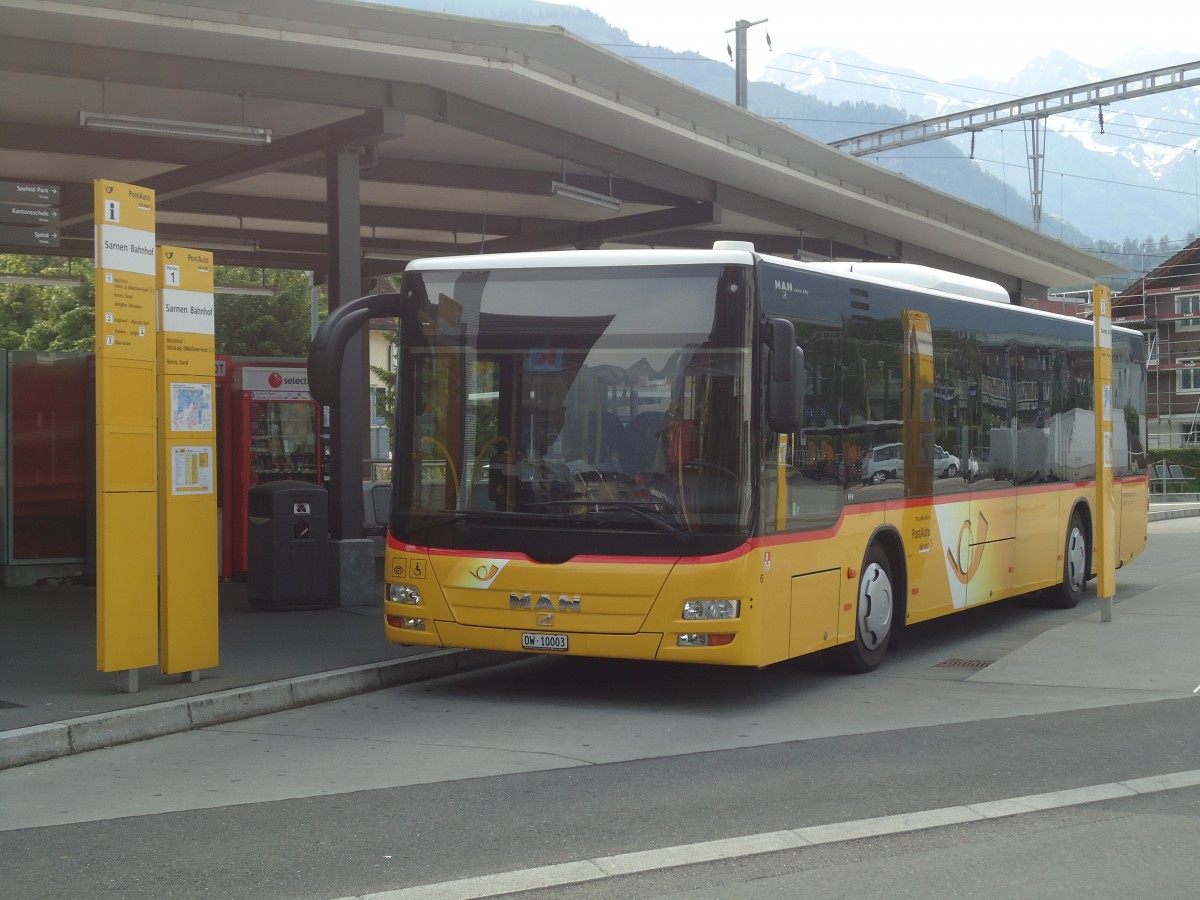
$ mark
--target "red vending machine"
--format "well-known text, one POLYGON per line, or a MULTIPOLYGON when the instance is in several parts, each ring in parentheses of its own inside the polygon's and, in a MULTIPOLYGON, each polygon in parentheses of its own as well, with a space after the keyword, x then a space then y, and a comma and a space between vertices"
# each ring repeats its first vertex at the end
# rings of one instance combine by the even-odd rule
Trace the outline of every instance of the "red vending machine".
POLYGON ((321 484, 320 407, 309 395, 306 364, 300 360, 253 360, 232 358, 230 362, 232 437, 229 458, 231 474, 230 518, 232 557, 230 575, 241 578, 247 571, 248 492, 253 486, 279 480, 294 480, 321 484))

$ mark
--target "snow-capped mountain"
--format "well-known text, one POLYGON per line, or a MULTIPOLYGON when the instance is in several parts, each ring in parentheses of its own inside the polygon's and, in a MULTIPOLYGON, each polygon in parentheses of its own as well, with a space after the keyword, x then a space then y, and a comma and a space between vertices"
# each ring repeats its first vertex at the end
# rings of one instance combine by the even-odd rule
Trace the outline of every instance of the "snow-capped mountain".
MULTIPOLYGON (((810 94, 830 104, 865 102, 900 109, 920 119, 932 118, 980 105, 986 87, 982 84, 945 84, 906 69, 886 69, 855 51, 828 47, 816 47, 783 53, 772 58, 765 66, 759 78, 763 81, 778 84, 792 91, 810 94)), ((998 102, 1002 96, 985 102, 998 102)))
MULTIPOLYGON (((1047 219, 1062 218, 1095 237, 1114 241, 1166 237, 1177 246, 1200 229, 1197 207, 1197 153, 1200 149, 1200 88, 1187 88, 1052 116, 1045 120, 1043 200, 1044 229, 1054 233, 1047 219)), ((882 104, 900 109, 916 120, 930 118, 1180 64, 1187 61, 1141 51, 1125 55, 1106 69, 1093 68, 1059 52, 1037 59, 1013 77, 999 82, 972 78, 945 85, 910 71, 892 71, 851 51, 822 47, 784 53, 770 60, 763 79, 834 104, 882 104)), ((972 157, 979 168, 1029 196, 1028 126, 1012 125, 954 138, 911 147, 908 159, 941 154, 937 147, 948 142, 972 157)), ((893 166, 904 173, 911 162, 896 162, 893 166)), ((863 127, 861 134, 889 126, 863 127)))
MULTIPOLYGON (((1200 88, 1190 88, 1112 104, 1100 109, 1053 116, 1045 123, 1042 231, 1075 246, 1092 247, 1099 241, 1133 252, 1113 260, 1134 267, 1150 259, 1139 252, 1150 238, 1157 249, 1176 250, 1200 229, 1200 88)), ((913 71, 896 71, 843 47, 800 48, 776 55, 749 86, 750 109, 826 143, 915 120, 919 120, 1191 61, 1134 48, 1104 69, 1091 68, 1062 53, 1036 60, 1012 78, 999 82, 975 77, 944 84, 913 71)), ((973 145, 969 136, 931 141, 865 159, 1028 225, 1032 222, 1025 128, 1015 125, 978 132, 973 145)), ((537 25, 554 24, 679 81, 732 103, 735 82, 728 62, 634 43, 627 33, 582 7, 526 0, 380 0, 395 5, 537 25)))

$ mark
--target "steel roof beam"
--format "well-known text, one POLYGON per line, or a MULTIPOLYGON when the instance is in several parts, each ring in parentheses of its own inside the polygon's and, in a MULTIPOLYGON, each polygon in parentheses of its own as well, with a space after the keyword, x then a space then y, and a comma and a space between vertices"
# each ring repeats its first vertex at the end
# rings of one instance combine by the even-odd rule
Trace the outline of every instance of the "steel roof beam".
MULTIPOLYGON (((325 223, 325 203, 321 201, 270 197, 251 197, 233 194, 201 193, 174 198, 160 205, 160 212, 170 212, 308 223, 325 223)), ((442 231, 479 231, 481 214, 473 212, 459 212, 363 204, 361 219, 364 226, 442 231)), ((502 235, 517 234, 532 228, 550 228, 563 220, 488 214, 486 226, 489 233, 502 235)))
POLYGON ((1051 115, 1194 86, 1200 86, 1200 60, 1184 64, 1059 90, 885 129, 830 143, 829 146, 849 152, 852 156, 862 156, 933 140, 1023 121, 1045 118, 1051 115))
MULTIPOLYGON (((142 179, 140 185, 155 191, 157 201, 161 203, 173 197, 241 180, 288 166, 319 159, 332 148, 351 146, 369 146, 404 134, 404 115, 396 110, 369 110, 362 115, 286 137, 269 145, 236 153, 217 159, 142 179)), ((94 212, 90 201, 75 203, 63 208, 61 223, 65 226, 92 219, 94 212)))

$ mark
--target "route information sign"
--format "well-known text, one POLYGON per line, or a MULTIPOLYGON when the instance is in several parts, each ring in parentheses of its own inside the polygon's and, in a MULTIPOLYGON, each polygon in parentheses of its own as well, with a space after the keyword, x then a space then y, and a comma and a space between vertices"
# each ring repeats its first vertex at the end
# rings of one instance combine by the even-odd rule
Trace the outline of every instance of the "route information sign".
POLYGON ((155 338, 156 327, 155 304, 156 251, 155 242, 155 192, 145 188, 102 180, 97 182, 96 201, 96 276, 97 354, 105 357, 154 361, 156 357, 155 338))

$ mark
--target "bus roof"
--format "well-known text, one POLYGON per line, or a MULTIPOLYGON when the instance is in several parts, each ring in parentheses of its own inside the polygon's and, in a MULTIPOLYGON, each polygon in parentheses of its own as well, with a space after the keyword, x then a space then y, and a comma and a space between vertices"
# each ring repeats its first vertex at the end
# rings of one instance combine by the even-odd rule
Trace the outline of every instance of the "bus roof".
POLYGON ((642 266, 716 263, 750 265, 758 258, 751 248, 738 247, 733 249, 625 249, 603 250, 559 250, 425 258, 412 261, 406 268, 406 272, 475 269, 562 268, 593 266, 642 266))
POLYGON ((1007 291, 995 282, 917 264, 888 262, 814 262, 806 264, 806 268, 810 268, 872 278, 897 285, 927 289, 958 296, 964 296, 1009 305, 1011 300, 1007 291))
MULTIPOLYGON (((1006 290, 996 283, 948 271, 910 263, 878 262, 800 261, 756 252, 751 241, 716 241, 711 249, 659 249, 641 248, 598 250, 555 250, 421 258, 408 263, 405 272, 546 268, 655 266, 693 264, 752 265, 761 259, 804 271, 817 272, 850 280, 878 284, 1005 306, 1029 315, 1073 319, 1077 318, 1012 303, 1006 290)), ((1137 333, 1134 329, 1113 325, 1114 330, 1137 333)), ((1091 325, 1091 320, 1077 319, 1083 325, 1091 325)))

